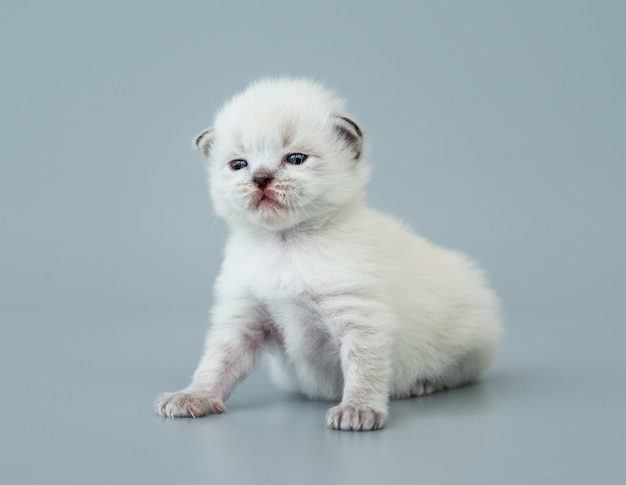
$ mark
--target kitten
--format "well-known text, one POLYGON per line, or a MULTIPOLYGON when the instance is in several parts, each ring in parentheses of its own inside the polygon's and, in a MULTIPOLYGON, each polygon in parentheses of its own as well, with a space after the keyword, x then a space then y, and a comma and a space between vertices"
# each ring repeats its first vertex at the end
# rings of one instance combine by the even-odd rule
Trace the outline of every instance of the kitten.
POLYGON ((298 391, 311 398, 341 402, 327 411, 326 422, 332 429, 367 430, 382 428, 388 417, 388 399, 418 396, 469 383, 488 367, 497 349, 501 332, 497 298, 487 285, 481 271, 461 254, 442 249, 416 236, 398 222, 367 207, 363 201, 363 187, 370 171, 364 160, 363 131, 345 112, 343 101, 325 88, 308 80, 283 78, 256 82, 225 105, 217 114, 213 126, 200 134, 194 142, 207 159, 210 191, 216 212, 227 221, 230 231, 221 271, 215 285, 215 303, 204 355, 187 389, 162 395, 154 405, 158 414, 173 417, 195 417, 225 411, 224 403, 235 387, 258 363, 262 350, 268 350, 273 378, 283 387, 298 391))

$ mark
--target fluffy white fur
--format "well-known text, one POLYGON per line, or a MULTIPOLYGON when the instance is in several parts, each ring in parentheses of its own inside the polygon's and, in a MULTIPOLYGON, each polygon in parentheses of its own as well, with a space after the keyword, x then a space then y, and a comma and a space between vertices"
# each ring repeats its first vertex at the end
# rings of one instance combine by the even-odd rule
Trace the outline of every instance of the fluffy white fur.
POLYGON ((221 272, 215 284, 215 305, 205 353, 188 388, 176 393, 164 394, 155 402, 156 411, 165 416, 196 416, 224 412, 224 403, 237 383, 256 367, 263 349, 269 350, 274 378, 280 385, 314 398, 341 402, 327 412, 327 425, 334 429, 365 430, 382 428, 388 416, 388 399, 416 396, 469 383, 488 367, 497 349, 501 333, 497 299, 488 286, 481 270, 462 255, 435 246, 416 236, 398 222, 365 206, 362 192, 369 170, 363 159, 362 130, 346 115, 342 100, 318 84, 303 79, 276 79, 257 82, 228 102, 216 116, 213 127, 200 134, 195 143, 207 157, 211 196, 217 213, 227 221, 230 231, 221 272), (286 156, 297 152, 308 156, 303 164, 289 164, 286 156), (234 171, 230 161, 243 160, 247 165, 234 171))

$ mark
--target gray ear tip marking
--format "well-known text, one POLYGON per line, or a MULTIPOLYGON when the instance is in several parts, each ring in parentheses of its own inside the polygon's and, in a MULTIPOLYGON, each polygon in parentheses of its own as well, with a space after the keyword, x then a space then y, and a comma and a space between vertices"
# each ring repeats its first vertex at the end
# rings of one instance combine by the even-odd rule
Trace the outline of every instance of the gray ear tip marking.
POLYGON ((194 138, 194 146, 206 156, 208 157, 211 146, 213 142, 213 128, 208 128, 202 132, 194 138))
POLYGON ((203 138, 213 130, 210 128, 207 129, 203 131, 195 137, 194 141, 194 145, 199 148, 200 147, 200 143, 202 139, 203 138))
POLYGON ((361 130, 357 123, 350 119, 346 117, 342 116, 340 116, 340 119, 344 120, 347 123, 351 125, 359 136, 362 137, 363 135, 361 130))
POLYGON ((362 149, 362 142, 363 134, 356 122, 344 116, 338 116, 336 117, 344 123, 337 123, 335 127, 339 136, 343 139, 347 146, 351 147, 355 154, 355 160, 357 160, 361 157, 362 149))

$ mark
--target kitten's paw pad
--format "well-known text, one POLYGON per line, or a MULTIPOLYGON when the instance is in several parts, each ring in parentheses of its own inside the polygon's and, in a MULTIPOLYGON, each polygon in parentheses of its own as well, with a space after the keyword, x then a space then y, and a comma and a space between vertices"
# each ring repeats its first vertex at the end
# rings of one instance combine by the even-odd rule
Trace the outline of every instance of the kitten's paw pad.
POLYGON ((411 392, 411 397, 424 396, 432 394, 439 391, 447 389, 445 386, 436 382, 424 379, 426 380, 420 380, 416 382, 411 392))
POLYGON ((189 417, 194 418, 209 414, 222 414, 225 410, 224 406, 220 399, 211 398, 205 394, 201 393, 187 392, 184 391, 175 393, 166 393, 160 396, 155 403, 155 410, 157 414, 169 417, 189 417))
POLYGON ((362 431, 375 430, 383 427, 387 419, 388 414, 387 410, 363 405, 340 404, 329 409, 326 416, 326 422, 330 428, 339 430, 362 431))

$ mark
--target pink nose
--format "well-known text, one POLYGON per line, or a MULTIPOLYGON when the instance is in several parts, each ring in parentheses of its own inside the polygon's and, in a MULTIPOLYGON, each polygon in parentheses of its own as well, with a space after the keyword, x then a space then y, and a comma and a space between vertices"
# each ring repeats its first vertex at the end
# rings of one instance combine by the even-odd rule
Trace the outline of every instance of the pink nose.
POLYGON ((265 189, 273 179, 270 175, 260 174, 253 177, 253 181, 257 187, 261 189, 265 189))

